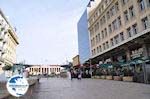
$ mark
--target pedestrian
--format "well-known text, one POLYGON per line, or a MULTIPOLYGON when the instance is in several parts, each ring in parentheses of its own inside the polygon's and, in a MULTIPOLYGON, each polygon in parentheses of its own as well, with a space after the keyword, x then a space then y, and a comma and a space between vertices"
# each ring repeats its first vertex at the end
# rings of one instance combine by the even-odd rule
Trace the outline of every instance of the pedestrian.
POLYGON ((81 71, 78 75, 78 79, 81 80, 82 76, 81 71))

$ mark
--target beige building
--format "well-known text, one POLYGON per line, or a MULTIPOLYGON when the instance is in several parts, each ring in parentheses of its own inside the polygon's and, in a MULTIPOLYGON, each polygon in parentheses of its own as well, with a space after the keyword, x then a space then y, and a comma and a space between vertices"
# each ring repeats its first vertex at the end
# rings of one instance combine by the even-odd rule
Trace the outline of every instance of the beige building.
POLYGON ((92 2, 91 7, 88 8, 88 26, 89 32, 90 38, 89 36, 90 42, 91 58, 93 62, 97 64, 103 62, 107 62, 114 61, 112 62, 125 61, 130 60, 138 57, 147 58, 150 56, 150 0, 99 0, 95 0, 96 3, 92 2))
POLYGON ((16 63, 16 48, 19 43, 18 42, 18 38, 14 30, 10 24, 7 19, 4 15, 2 11, 0 9, 0 71, 2 71, 2 67, 6 65, 13 65, 13 63, 16 63))
POLYGON ((73 57, 73 66, 80 66, 80 64, 79 55, 75 55, 77 56, 73 57))
POLYGON ((26 69, 28 70, 30 75, 37 75, 42 74, 46 74, 50 75, 51 73, 60 74, 60 73, 64 68, 59 65, 34 65, 26 69))

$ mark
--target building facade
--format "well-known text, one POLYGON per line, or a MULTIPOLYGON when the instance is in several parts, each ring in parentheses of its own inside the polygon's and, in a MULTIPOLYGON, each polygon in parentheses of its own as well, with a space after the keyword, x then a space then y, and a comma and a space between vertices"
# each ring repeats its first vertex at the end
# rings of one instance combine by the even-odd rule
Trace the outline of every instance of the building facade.
POLYGON ((2 72, 2 67, 6 65, 14 65, 12 64, 16 63, 16 48, 19 43, 18 42, 18 38, 14 30, 10 24, 7 20, 7 19, 4 15, 2 11, 0 9, 0 72, 2 72))
POLYGON ((89 8, 88 15, 88 27, 90 39, 90 49, 92 61, 97 64, 101 63, 114 62, 119 62, 128 61, 136 58, 141 57, 144 59, 148 58, 150 55, 150 0, 101 0, 101 2, 94 7, 89 8))
POLYGON ((73 57, 72 61, 73 59, 73 67, 79 67, 80 65, 80 58, 79 57, 81 56, 77 55, 74 57, 73 57))
POLYGON ((37 75, 42 74, 40 75, 47 74, 49 75, 53 73, 56 74, 60 74, 60 73, 64 68, 59 65, 33 65, 30 67, 26 69, 28 70, 30 75, 37 75))
POLYGON ((79 21, 77 27, 78 25, 78 48, 79 54, 80 58, 79 56, 80 62, 81 64, 85 63, 90 57, 90 48, 89 44, 90 46, 89 41, 89 36, 88 29, 87 14, 87 10, 85 10, 79 21))

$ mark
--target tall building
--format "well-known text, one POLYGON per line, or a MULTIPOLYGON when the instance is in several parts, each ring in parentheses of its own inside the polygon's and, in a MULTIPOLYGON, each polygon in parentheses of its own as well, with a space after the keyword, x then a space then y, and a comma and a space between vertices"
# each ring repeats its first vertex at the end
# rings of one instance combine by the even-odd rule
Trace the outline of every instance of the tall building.
POLYGON ((18 42, 18 38, 14 30, 10 24, 7 19, 4 15, 2 11, 0 9, 0 72, 2 71, 2 67, 6 65, 13 65, 13 63, 16 63, 16 48, 19 43, 18 42))
MULTIPOLYGON (((110 62, 123 62, 131 60, 137 58, 147 59, 150 55, 150 0, 102 0, 99 3, 92 6, 88 8, 88 29, 90 33, 89 35, 90 37, 90 49, 92 61, 97 64, 103 62, 105 63, 110 62)), ((97 0, 95 0, 96 3, 97 0)))
POLYGON ((79 55, 80 63, 82 64, 86 62, 90 57, 90 53, 89 38, 88 28, 87 15, 87 11, 86 9, 78 22, 78 26, 77 24, 78 28, 78 45, 79 55))

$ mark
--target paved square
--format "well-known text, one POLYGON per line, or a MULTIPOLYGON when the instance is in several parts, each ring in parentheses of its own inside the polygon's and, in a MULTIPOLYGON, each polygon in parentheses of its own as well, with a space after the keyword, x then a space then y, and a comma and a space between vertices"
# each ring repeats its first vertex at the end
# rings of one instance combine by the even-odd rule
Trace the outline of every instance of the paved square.
MULTIPOLYGON (((135 83, 123 82, 107 80, 93 79, 82 79, 81 81, 76 79, 73 79, 73 81, 67 80, 69 79, 54 78, 51 78, 47 79, 42 79, 40 80, 40 84, 38 84, 34 86, 31 87, 29 91, 24 97, 18 99, 150 99, 150 85, 135 83)), ((11 96, 9 99, 13 99, 11 96)), ((13 98, 16 99, 18 98, 13 98)))

